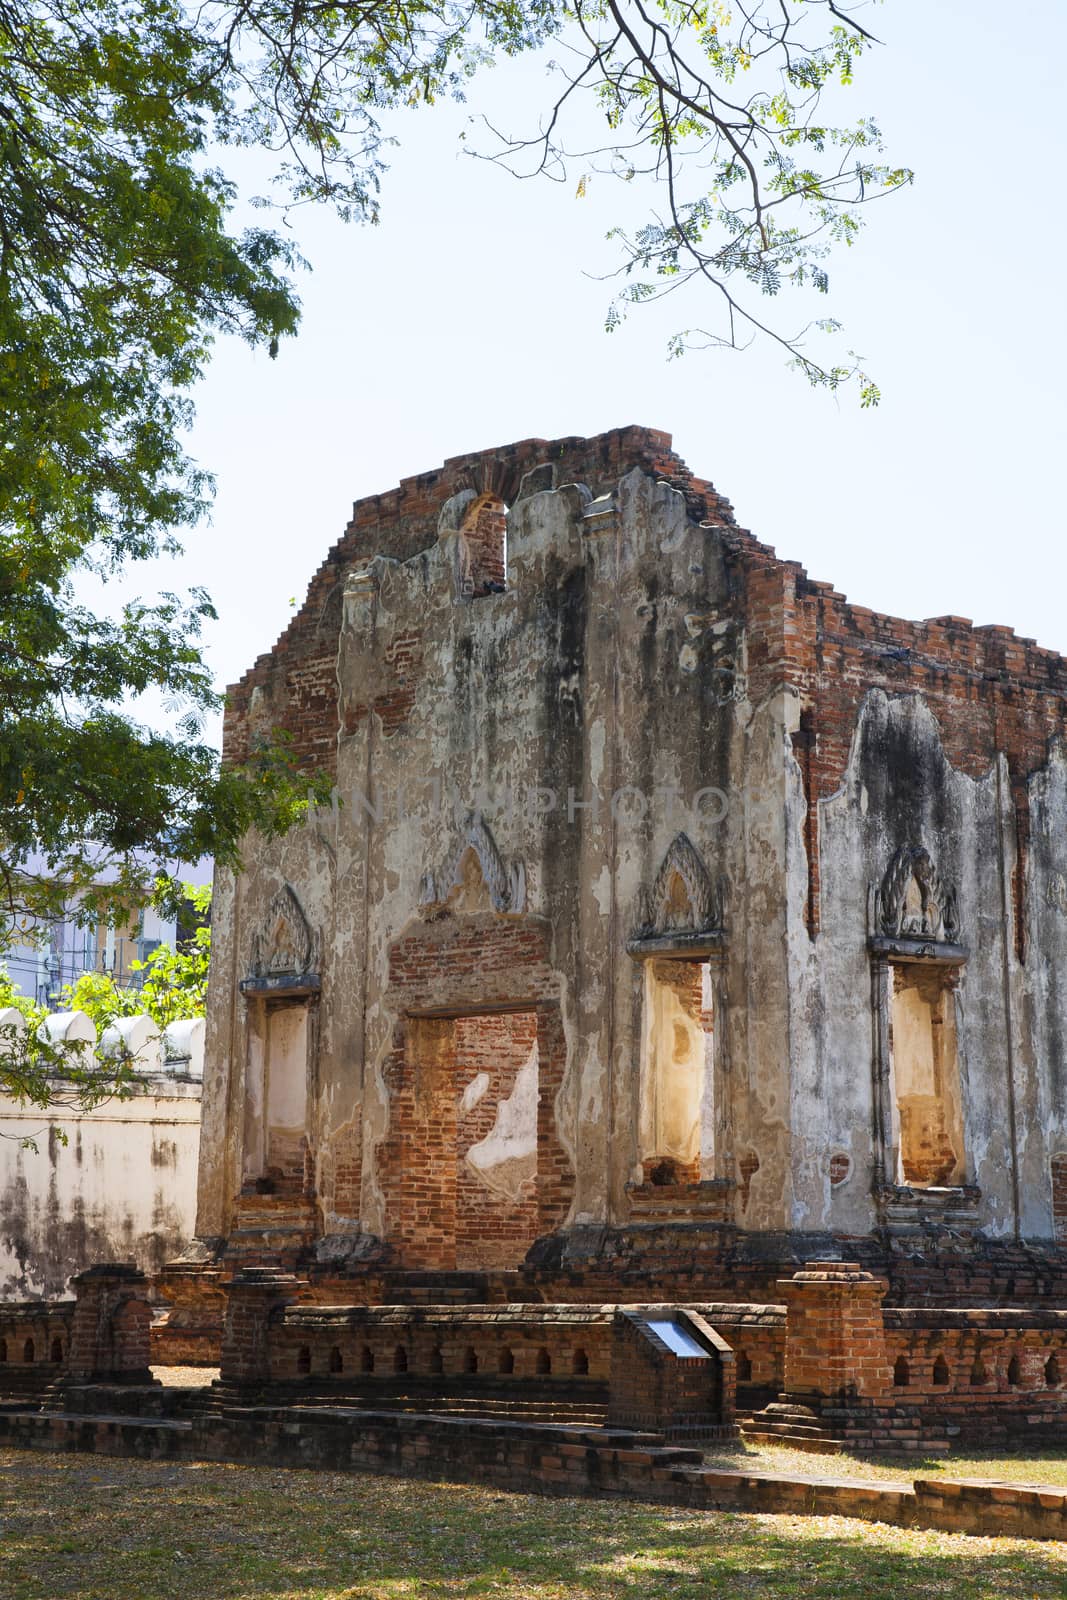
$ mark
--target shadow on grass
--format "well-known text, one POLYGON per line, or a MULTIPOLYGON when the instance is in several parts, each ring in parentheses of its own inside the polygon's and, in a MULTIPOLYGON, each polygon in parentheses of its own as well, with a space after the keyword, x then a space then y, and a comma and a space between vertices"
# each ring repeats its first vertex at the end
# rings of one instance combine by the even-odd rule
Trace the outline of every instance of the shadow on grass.
POLYGON ((614 1501, 539 1498, 468 1486, 438 1485, 365 1476, 5 1452, 0 1457, 0 1597, 4 1600, 298 1600, 357 1600, 361 1597, 503 1596, 507 1600, 599 1600, 632 1593, 646 1600, 731 1600, 750 1595, 828 1600, 934 1600, 1062 1600, 1067 1588, 1067 1546, 978 1540, 845 1521, 693 1512, 614 1501))

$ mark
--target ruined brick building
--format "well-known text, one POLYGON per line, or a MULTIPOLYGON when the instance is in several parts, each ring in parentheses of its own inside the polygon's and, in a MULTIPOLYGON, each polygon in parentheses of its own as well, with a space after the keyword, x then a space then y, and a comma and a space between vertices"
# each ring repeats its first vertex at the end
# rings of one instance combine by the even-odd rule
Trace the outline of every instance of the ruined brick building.
POLYGON ((297 1264, 319 1300, 385 1299, 384 1283, 429 1273, 491 1299, 624 1297, 634 1281, 664 1296, 763 1289, 788 1262, 843 1253, 891 1273, 898 1302, 952 1280, 952 1304, 1064 1295, 1067 1286, 1067 661, 1010 631, 947 616, 910 624, 855 605, 739 528, 727 501, 672 454, 667 434, 631 427, 593 439, 533 440, 460 458, 359 504, 284 635, 229 694, 224 752, 235 760, 280 728, 308 768, 328 773, 338 799, 282 841, 248 843, 245 872, 216 881, 197 1232, 201 1262, 297 1264))
POLYGON ((783 1437, 805 1447, 943 1451, 953 1444, 1064 1442, 1067 1409, 1067 661, 1010 632, 948 616, 910 624, 852 605, 737 527, 728 503, 684 468, 665 435, 631 427, 590 440, 533 441, 471 455, 359 504, 285 635, 230 694, 224 749, 238 759, 280 732, 335 796, 281 841, 246 840, 244 872, 216 875, 195 1240, 160 1276, 166 1312, 133 1264, 98 1262, 74 1281, 78 1300, 0 1306, 0 1400, 0 1438, 23 1444, 467 1477, 546 1492, 637 1495, 674 1504, 841 1510, 925 1526, 1065 1536, 1067 1492, 966 1485, 831 1485, 718 1471, 684 1440, 783 1437), (154 1383, 148 1363, 218 1365, 197 1391, 154 1383))

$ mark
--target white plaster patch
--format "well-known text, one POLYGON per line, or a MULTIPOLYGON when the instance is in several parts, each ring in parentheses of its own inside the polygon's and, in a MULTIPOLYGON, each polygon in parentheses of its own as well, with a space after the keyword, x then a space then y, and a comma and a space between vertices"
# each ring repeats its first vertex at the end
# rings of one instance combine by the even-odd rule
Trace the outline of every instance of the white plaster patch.
POLYGON ((466 1155, 467 1162, 488 1187, 513 1199, 518 1199, 521 1182, 530 1174, 536 1162, 538 1086, 538 1058, 536 1043, 517 1075, 511 1096, 499 1103, 493 1128, 482 1140, 471 1146, 466 1155))
POLYGON ((490 1075, 484 1071, 477 1074, 467 1085, 461 1097, 459 1109, 461 1115, 467 1115, 484 1097, 490 1085, 490 1075))
POLYGON ((600 915, 606 917, 610 914, 612 894, 611 870, 605 865, 592 885, 592 894, 598 908, 600 915))
POLYGON ((606 727, 603 718, 597 718, 587 726, 586 734, 588 745, 590 782, 594 788, 599 787, 604 771, 606 740, 606 727))

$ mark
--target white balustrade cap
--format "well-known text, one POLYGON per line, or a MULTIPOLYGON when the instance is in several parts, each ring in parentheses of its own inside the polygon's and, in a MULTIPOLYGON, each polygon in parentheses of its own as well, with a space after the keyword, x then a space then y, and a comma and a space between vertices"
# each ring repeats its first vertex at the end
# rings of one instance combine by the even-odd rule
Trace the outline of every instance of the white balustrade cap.
POLYGON ((176 1021, 168 1025, 164 1034, 165 1055, 168 1062, 188 1062, 188 1075, 196 1077, 202 1076, 206 1025, 204 1017, 176 1021))
POLYGON ((96 1028, 90 1017, 82 1010, 52 1013, 43 1020, 38 1030, 38 1037, 53 1044, 86 1044, 95 1045, 97 1038, 96 1028))
POLYGON ((103 1033, 100 1043, 101 1053, 108 1055, 127 1053, 135 1058, 139 1058, 154 1045, 158 1045, 160 1029, 153 1019, 143 1014, 117 1018, 103 1033))

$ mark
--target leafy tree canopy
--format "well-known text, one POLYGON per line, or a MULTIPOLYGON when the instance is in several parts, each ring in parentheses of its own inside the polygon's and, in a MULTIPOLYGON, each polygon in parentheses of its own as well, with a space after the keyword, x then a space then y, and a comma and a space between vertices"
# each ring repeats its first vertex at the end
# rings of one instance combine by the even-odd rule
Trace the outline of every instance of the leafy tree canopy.
MULTIPOLYGON (((48 1011, 17 991, 5 971, 0 967, 0 1011, 19 1011, 24 1022, 19 1027, 17 1017, 0 1023, 0 1085, 5 1093, 23 1103, 45 1108, 64 1107, 82 1112, 111 1097, 126 1098, 136 1087, 135 1063, 121 1050, 104 1053, 90 1046, 52 1043, 43 1027, 48 1011)), ((208 921, 202 920, 190 937, 173 946, 161 943, 142 961, 131 962, 138 986, 119 986, 111 973, 88 971, 63 989, 59 1009, 86 1012, 96 1028, 98 1042, 119 1018, 146 1014, 161 1032, 173 1022, 204 1016, 212 933, 208 921)), ((183 883, 179 893, 184 906, 206 920, 212 891, 183 883)))
POLYGON ((277 226, 234 227, 234 186, 217 164, 231 147, 251 144, 274 152, 279 205, 327 200, 353 219, 376 220, 388 111, 463 94, 493 58, 552 48, 542 124, 528 136, 486 129, 484 155, 557 178, 601 168, 625 180, 651 172, 660 207, 636 233, 618 231, 621 279, 609 326, 633 303, 701 282, 704 329, 678 335, 677 350, 692 342, 742 343, 755 331, 777 339, 812 381, 834 387, 858 375, 864 404, 878 396, 854 360, 823 366, 803 340, 770 324, 761 307, 787 285, 827 289, 826 252, 855 239, 862 204, 903 184, 910 174, 882 162, 875 123, 836 112, 871 36, 845 0, 699 0, 201 0, 0 0, 0 839, 0 889, 8 916, 30 928, 74 898, 87 916, 110 916, 147 895, 164 863, 210 855, 234 865, 245 832, 277 833, 301 813, 303 788, 282 747, 263 747, 248 768, 221 770, 201 727, 218 702, 200 653, 200 629, 213 613, 206 593, 132 603, 106 617, 78 600, 87 573, 103 580, 169 548, 203 511, 211 484, 181 448, 191 389, 219 332, 232 332, 275 353, 298 326, 294 248, 277 226), (168 734, 140 725, 130 708, 146 690, 161 696, 174 715, 168 734), (586 140, 591 112, 604 128, 597 149, 586 140))

